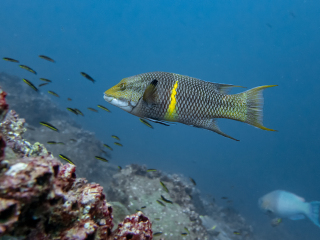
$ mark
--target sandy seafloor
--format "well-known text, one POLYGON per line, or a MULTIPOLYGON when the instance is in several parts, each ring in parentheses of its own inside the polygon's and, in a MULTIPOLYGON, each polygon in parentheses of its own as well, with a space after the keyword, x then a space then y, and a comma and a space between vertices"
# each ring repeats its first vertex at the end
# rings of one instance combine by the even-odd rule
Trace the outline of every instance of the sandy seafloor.
MULTIPOLYGON (((112 158, 113 152, 103 146, 103 142, 97 139, 94 133, 86 130, 77 122, 77 118, 82 118, 82 116, 74 116, 66 110, 63 110, 46 95, 42 91, 36 92, 16 77, 1 72, 0 77, 0 85, 8 93, 7 100, 11 109, 17 111, 20 116, 26 119, 27 130, 23 137, 32 143, 37 142, 43 143, 47 148, 56 157, 60 154, 67 156, 74 161, 77 167, 77 177, 86 177, 89 181, 99 183, 104 187, 107 200, 114 206, 114 215, 116 224, 126 215, 141 210, 152 220, 154 233, 162 231, 162 235, 154 238, 159 240, 162 236, 166 240, 191 239, 255 239, 266 240, 295 239, 293 235, 281 225, 269 231, 262 231, 256 229, 241 216, 241 212, 233 207, 233 199, 225 199, 225 205, 217 204, 214 196, 201 193, 188 177, 177 172, 169 174, 158 169, 154 172, 147 172, 147 166, 134 164, 129 166, 122 166, 122 170, 118 169, 117 161, 112 158), (49 122, 59 129, 59 133, 39 125, 40 121, 49 122), (162 195, 172 200, 174 204, 166 203, 166 206, 162 206, 156 202, 162 195), (94 156, 102 156, 109 160, 108 164, 97 160, 94 156), (159 183, 160 180, 165 183, 169 189, 169 193, 165 192, 159 183), (63 144, 47 144, 47 141, 63 142, 63 144), (186 227, 190 233, 185 237, 180 234, 186 232, 186 227)), ((110 144, 111 148, 118 150, 115 145, 110 144)), ((124 146, 120 151, 126 151, 124 146)))

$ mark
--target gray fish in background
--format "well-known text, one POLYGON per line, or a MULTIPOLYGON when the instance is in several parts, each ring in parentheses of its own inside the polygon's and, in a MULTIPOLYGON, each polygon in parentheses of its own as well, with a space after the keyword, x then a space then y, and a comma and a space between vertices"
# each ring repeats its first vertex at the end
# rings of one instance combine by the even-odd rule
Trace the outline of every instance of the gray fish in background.
POLYGON ((280 190, 276 190, 265 195, 259 199, 259 206, 263 211, 272 213, 279 217, 284 218, 288 218, 292 220, 297 220, 304 219, 306 215, 314 224, 320 227, 319 218, 319 211, 320 203, 319 201, 309 202, 305 202, 305 199, 294 194, 286 191, 280 190))
POLYGON ((261 129, 271 131, 276 131, 262 126, 262 109, 263 101, 262 92, 264 89, 276 86, 277 85, 268 85, 257 87, 241 93, 231 95, 226 93, 230 88, 239 86, 215 83, 203 81, 199 79, 172 73, 160 72, 150 72, 122 79, 117 85, 107 90, 104 94, 104 99, 108 102, 128 112, 141 118, 152 119, 158 121, 162 121, 178 122, 189 125, 210 130, 229 138, 236 140, 232 137, 222 132, 217 125, 215 119, 218 118, 224 118, 231 119, 247 123, 261 129))

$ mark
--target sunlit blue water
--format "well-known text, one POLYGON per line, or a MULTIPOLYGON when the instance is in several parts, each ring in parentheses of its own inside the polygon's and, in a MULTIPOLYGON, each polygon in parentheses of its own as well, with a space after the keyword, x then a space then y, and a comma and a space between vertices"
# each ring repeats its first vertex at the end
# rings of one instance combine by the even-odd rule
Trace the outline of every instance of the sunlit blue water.
MULTIPOLYGON (((124 148, 114 146, 112 161, 119 165, 138 163, 173 173, 182 173, 195 179, 201 192, 213 195, 222 204, 221 196, 228 196, 234 200, 234 206, 256 229, 264 231, 278 231, 270 226, 269 219, 257 207, 258 198, 268 192, 277 189, 284 189, 305 197, 307 201, 320 199, 319 175, 320 169, 319 127, 320 57, 320 3, 316 1, 285 0, 281 1, 89 1, 22 1, 2 0, 0 4, 0 57, 12 57, 36 70, 39 75, 34 75, 9 62, 0 61, 0 70, 40 84, 39 76, 52 79, 53 83, 42 88, 41 91, 53 90, 60 95, 61 99, 51 98, 62 107, 75 107, 84 111, 85 118, 77 118, 84 128, 94 131, 99 139, 110 145, 113 141, 111 134, 119 135, 124 148), (228 120, 219 120, 219 126, 224 132, 242 141, 236 142, 209 131, 194 128, 179 124, 168 127, 153 124, 155 129, 149 129, 139 122, 138 118, 110 105, 103 100, 103 92, 126 77, 150 71, 168 71, 199 78, 204 80, 245 86, 249 88, 266 84, 276 84, 280 86, 265 90, 264 125, 280 132, 267 132, 242 123, 228 120), (102 103, 111 110, 111 114, 101 111, 97 114, 85 109, 102 103), (56 60, 55 64, 38 58, 39 54, 47 55, 56 60), (81 76, 82 70, 97 80, 94 84, 81 76), (66 101, 69 96, 73 102, 66 101)), ((295 234, 298 239, 319 239, 320 230, 308 220, 292 221, 284 222, 286 230, 295 234)))

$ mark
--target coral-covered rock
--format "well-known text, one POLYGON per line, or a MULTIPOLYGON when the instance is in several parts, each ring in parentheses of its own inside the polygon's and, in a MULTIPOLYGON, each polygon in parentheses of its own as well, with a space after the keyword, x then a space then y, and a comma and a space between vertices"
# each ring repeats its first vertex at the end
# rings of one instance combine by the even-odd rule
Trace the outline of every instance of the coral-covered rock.
POLYGON ((23 118, 19 118, 18 114, 15 111, 11 110, 6 114, 4 121, 0 123, 0 131, 8 147, 9 147, 20 157, 25 156, 49 156, 50 154, 43 145, 39 143, 31 144, 27 141, 23 139, 22 135, 26 130, 24 127, 25 121, 23 118))
POLYGON ((0 121, 2 121, 7 112, 9 107, 7 103, 6 104, 6 100, 5 98, 7 94, 7 93, 2 90, 0 86, 0 121))
POLYGON ((4 159, 5 155, 5 151, 6 143, 1 134, 0 135, 0 162, 4 159))
POLYGON ((38 157, 36 158, 24 158, 20 159, 14 164, 2 171, 0 175, 0 237, 6 234, 16 236, 25 236, 30 239, 106 239, 110 236, 113 225, 112 220, 112 207, 106 202, 102 187, 97 184, 90 184, 84 179, 76 178, 75 173, 75 166, 70 164, 62 165, 59 161, 54 158, 48 157, 38 157))
POLYGON ((140 211, 135 214, 126 217, 124 221, 118 225, 118 229, 115 232, 114 239, 117 240, 125 240, 129 239, 134 240, 152 240, 152 228, 151 230, 152 225, 148 218, 140 211))

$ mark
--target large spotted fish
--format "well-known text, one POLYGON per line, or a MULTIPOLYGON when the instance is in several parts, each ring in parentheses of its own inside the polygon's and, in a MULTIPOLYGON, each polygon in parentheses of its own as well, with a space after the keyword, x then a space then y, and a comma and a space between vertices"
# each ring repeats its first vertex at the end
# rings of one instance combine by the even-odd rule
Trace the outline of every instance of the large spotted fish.
POLYGON ((262 90, 277 85, 268 85, 257 87, 241 93, 231 95, 226 92, 232 87, 240 87, 234 85, 214 83, 203 81, 199 79, 172 73, 162 72, 150 72, 122 79, 119 83, 108 90, 104 94, 104 99, 108 102, 136 116, 158 122, 165 121, 178 122, 189 125, 210 130, 229 138, 237 140, 222 132, 217 125, 215 119, 218 118, 224 118, 231 119, 247 123, 261 129, 271 131, 276 131, 262 126, 262 109, 263 103, 262 90))

